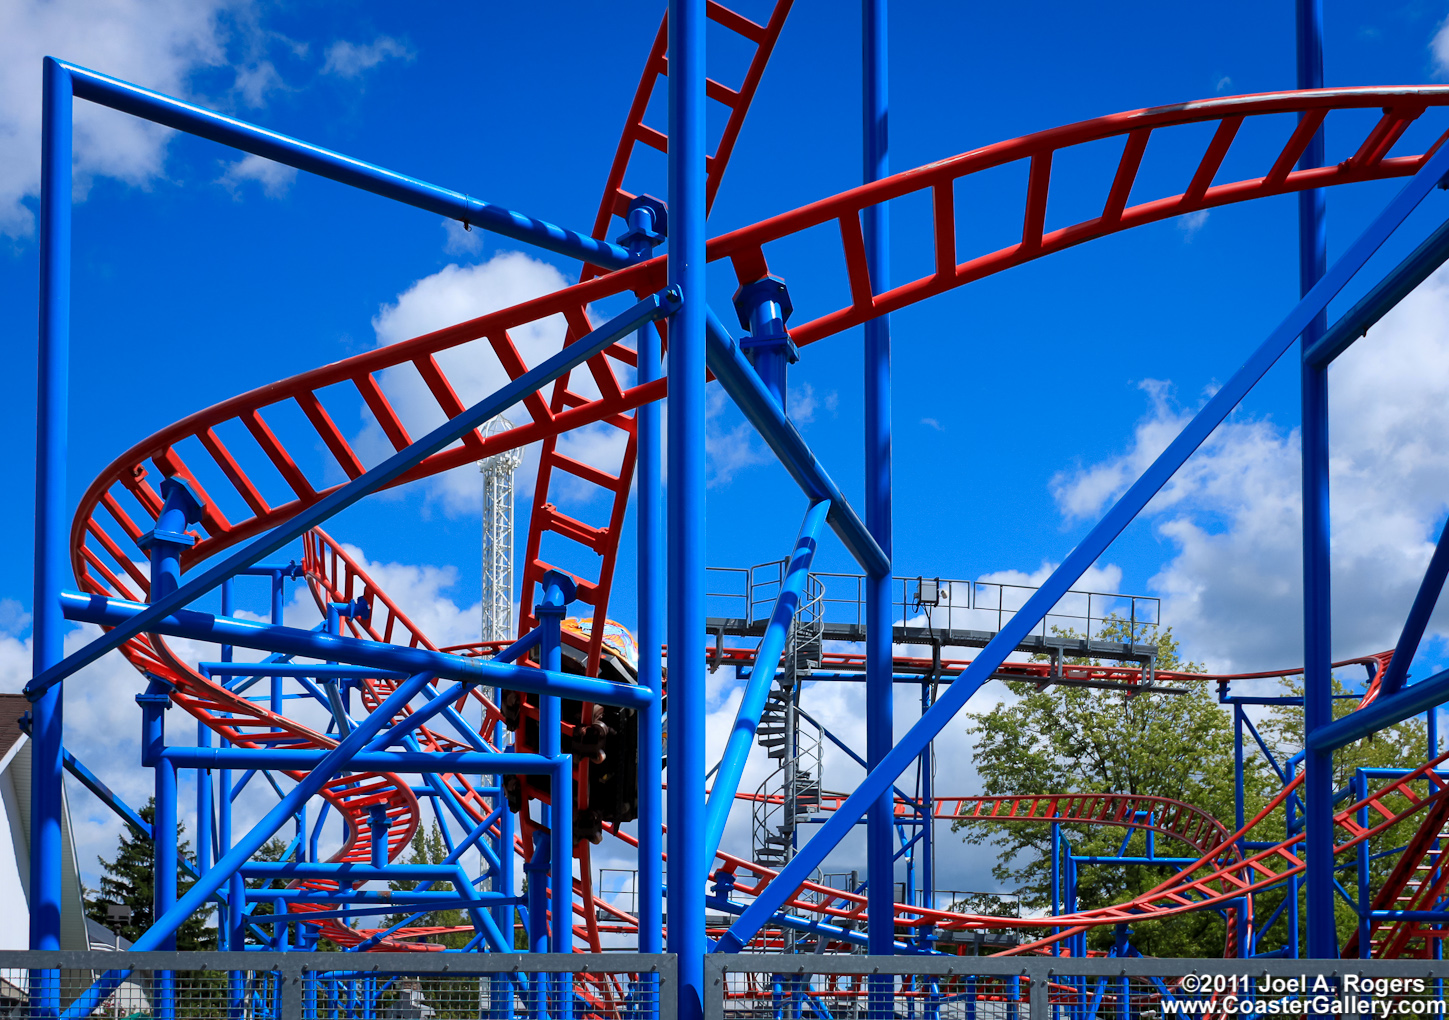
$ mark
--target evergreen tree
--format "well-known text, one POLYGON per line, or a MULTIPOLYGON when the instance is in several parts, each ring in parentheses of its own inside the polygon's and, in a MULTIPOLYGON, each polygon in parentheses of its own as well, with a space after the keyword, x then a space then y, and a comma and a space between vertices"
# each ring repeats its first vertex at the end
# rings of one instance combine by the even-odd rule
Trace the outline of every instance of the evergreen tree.
MULTIPOLYGON (((975 737, 974 762, 987 794, 1118 793, 1160 796, 1185 801, 1221 820, 1230 832, 1234 815, 1234 755, 1231 716, 1217 702, 1213 685, 1190 683, 1182 694, 1124 694, 1060 685, 1039 692, 1032 683, 1008 683, 1014 699, 969 716, 968 732, 975 737)), ((967 843, 994 843, 999 851, 994 877, 1018 890, 1026 907, 1051 906, 1051 823, 961 823, 967 843)), ((1223 920, 1214 913, 1200 912, 1133 924, 1133 944, 1146 955, 1191 957, 1221 955, 1225 933, 1223 920)), ((1081 865, 1078 870, 1078 909, 1090 909, 1132 899, 1179 869, 1172 865, 1081 865)), ((1124 829, 1062 823, 1060 828, 1077 855, 1146 855, 1145 832, 1132 830, 1123 851, 1124 829)), ((1182 662, 1172 631, 1140 627, 1133 639, 1157 644, 1157 668, 1201 673, 1200 665, 1182 662)), ((1250 758, 1246 780, 1251 812, 1267 793, 1264 769, 1250 758)), ((1158 835, 1157 854, 1164 856, 1196 856, 1193 849, 1158 835)), ((1127 621, 1110 620, 1101 633, 1103 639, 1122 641, 1129 638, 1127 621)), ((1105 927, 1088 937, 1091 948, 1110 947, 1114 932, 1105 927)))
MULTIPOLYGON (((111 905, 123 905, 131 908, 131 920, 118 931, 122 937, 133 942, 154 923, 153 845, 150 839, 128 827, 122 830, 114 859, 97 858, 104 872, 99 892, 87 897, 86 915, 114 931, 106 909, 111 905)), ((215 949, 215 929, 208 927, 203 913, 195 913, 184 921, 176 933, 177 949, 185 951, 215 949)), ((178 855, 194 863, 189 842, 182 837, 184 825, 178 825, 178 855)), ((178 866, 178 899, 194 884, 178 866)), ((144 822, 154 826, 154 797, 139 812, 144 822)))

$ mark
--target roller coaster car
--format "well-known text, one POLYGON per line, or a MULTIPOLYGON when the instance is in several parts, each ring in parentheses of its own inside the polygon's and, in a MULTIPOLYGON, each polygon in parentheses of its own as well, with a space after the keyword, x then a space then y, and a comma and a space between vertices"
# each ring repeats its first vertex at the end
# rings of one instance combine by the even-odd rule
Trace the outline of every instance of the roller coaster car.
MULTIPOLYGON (((574 839, 601 843, 604 823, 620 824, 637 818, 637 767, 638 715, 633 709, 587 704, 569 699, 561 702, 561 751, 574 756, 574 839)), ((599 671, 601 678, 628 684, 637 684, 638 646, 628 630, 611 620, 606 622, 599 671)), ((538 751, 538 696, 504 690, 500 708, 506 727, 513 733, 518 752, 538 751)), ((586 673, 592 621, 570 617, 562 623, 563 671, 581 675, 586 673)), ((551 783, 548 777, 505 776, 504 785, 510 811, 521 813, 528 798, 551 804, 551 783)))

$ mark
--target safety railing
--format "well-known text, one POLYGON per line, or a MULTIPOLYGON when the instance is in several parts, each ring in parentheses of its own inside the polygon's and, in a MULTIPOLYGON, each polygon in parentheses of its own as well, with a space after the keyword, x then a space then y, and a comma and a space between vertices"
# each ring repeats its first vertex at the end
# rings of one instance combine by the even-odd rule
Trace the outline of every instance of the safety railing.
POLYGON ((315 1020, 344 1017, 430 1020, 675 1020, 675 957, 663 954, 610 954, 607 958, 580 954, 389 953, 385 954, 226 952, 149 953, 0 951, 0 1017, 55 1020, 90 1018, 154 1018, 158 1020, 315 1020))
MULTIPOLYGON (((892 578, 893 621, 896 626, 941 630, 999 631, 1038 588, 1030 585, 939 577, 899 576, 892 578)), ((1074 589, 1069 591, 1041 622, 1037 631, 1045 638, 1057 630, 1069 630, 1090 641, 1101 637, 1105 627, 1116 628, 1111 640, 1124 641, 1130 635, 1141 641, 1144 629, 1161 624, 1159 597, 1074 589)), ((743 568, 708 567, 706 592, 709 615, 744 619, 748 625, 766 624, 784 579, 787 563, 783 558, 743 568)), ((825 623, 864 626, 866 616, 865 575, 817 571, 810 576, 822 585, 821 603, 825 623)))
POLYGON ((1196 1020, 1236 1016, 1444 1016, 1444 986, 1449 964, 1432 960, 1244 960, 1023 957, 779 956, 714 954, 706 958, 704 1020, 766 1020, 809 1016, 839 1020, 882 1020, 909 1017, 924 1020, 1165 1020, 1176 1015, 1196 1020))

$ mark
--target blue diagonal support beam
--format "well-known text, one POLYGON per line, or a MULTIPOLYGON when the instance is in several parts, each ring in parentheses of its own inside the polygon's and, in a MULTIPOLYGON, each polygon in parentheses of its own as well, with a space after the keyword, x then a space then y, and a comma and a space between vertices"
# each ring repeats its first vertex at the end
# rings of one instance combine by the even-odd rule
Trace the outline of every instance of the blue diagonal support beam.
MULTIPOLYGON (((133 809, 69 751, 64 750, 64 768, 79 781, 139 835, 147 841, 153 840, 153 828, 133 809)), ((177 854, 177 866, 193 877, 199 877, 197 869, 185 856, 177 854)))
POLYGON ((425 459, 639 328, 643 324, 668 315, 679 306, 679 292, 671 287, 644 299, 510 383, 268 533, 228 555, 173 591, 41 673, 26 685, 25 694, 33 701, 55 684, 140 633, 155 630, 162 619, 221 584, 227 578, 263 559, 369 494, 388 485, 425 459))
POLYGON ((811 505, 807 510, 789 560, 787 572, 764 635, 761 639, 750 675, 720 762, 719 769, 706 805, 706 860, 713 861, 718 850, 767 699, 777 673, 789 630, 802 600, 820 535, 829 510, 829 501, 822 500, 811 505))
POLYGON ((1319 339, 1311 344, 1304 355, 1304 360, 1315 367, 1326 365, 1359 339, 1389 311, 1449 258, 1449 222, 1438 228, 1397 266, 1373 287, 1319 339))
POLYGON ((715 951, 739 952, 854 826, 870 804, 886 792, 1026 636, 1037 625, 1297 339, 1309 325, 1449 171, 1449 145, 1435 153, 1213 397, 1206 404, 972 662, 897 743, 832 816, 747 909, 717 943, 715 951))
POLYGON ((808 498, 813 501, 830 500, 829 524, 858 563, 869 572, 890 572, 889 560, 839 488, 816 458, 801 434, 771 395, 719 317, 710 309, 706 315, 706 359, 708 367, 808 498))
POLYGON ((1383 729, 1449 701, 1449 669, 1405 688, 1394 694, 1380 697, 1368 706, 1317 728, 1309 736, 1307 741, 1310 751, 1328 752, 1355 742, 1372 733, 1383 729))
POLYGON ((392 200, 606 268, 620 268, 638 261, 622 246, 392 171, 195 105, 65 61, 56 61, 72 80, 73 96, 312 173, 392 200))

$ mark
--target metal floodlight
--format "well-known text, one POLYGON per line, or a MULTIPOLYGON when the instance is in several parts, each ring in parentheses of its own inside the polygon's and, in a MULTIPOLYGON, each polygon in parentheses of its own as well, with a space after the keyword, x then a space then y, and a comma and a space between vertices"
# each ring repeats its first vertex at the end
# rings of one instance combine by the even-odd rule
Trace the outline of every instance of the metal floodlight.
POLYGON ((938 606, 941 600, 941 587, 939 578, 930 579, 918 578, 918 586, 916 596, 916 605, 921 606, 938 606))

